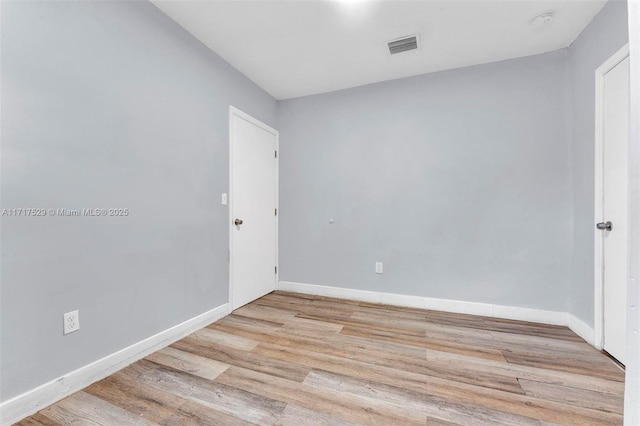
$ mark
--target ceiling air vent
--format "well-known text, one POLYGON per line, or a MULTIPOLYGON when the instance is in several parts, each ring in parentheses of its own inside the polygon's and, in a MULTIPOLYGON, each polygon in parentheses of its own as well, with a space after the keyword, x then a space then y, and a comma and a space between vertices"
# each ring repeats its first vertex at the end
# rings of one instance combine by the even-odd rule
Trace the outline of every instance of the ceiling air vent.
POLYGON ((390 54, 395 54, 411 50, 414 50, 418 48, 417 37, 415 36, 406 37, 388 42, 388 46, 390 54))

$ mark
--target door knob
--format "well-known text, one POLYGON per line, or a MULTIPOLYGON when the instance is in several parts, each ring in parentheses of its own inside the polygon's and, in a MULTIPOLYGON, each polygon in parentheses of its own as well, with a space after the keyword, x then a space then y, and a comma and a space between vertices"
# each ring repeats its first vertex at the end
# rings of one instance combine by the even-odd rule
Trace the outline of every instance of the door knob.
POLYGON ((608 222, 601 222, 596 224, 596 228, 600 230, 606 230, 611 231, 612 229, 612 222, 610 221, 606 221, 608 222))
POLYGON ((238 226, 243 224, 243 220, 241 219, 236 218, 234 221, 234 223, 237 227, 238 226))

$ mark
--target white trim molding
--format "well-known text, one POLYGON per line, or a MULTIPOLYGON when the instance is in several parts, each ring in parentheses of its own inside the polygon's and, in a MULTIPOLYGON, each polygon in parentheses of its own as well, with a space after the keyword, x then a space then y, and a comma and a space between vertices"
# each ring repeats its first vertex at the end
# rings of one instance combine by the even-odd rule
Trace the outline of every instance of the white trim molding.
POLYGON ((572 314, 567 313, 567 325, 569 329, 570 329, 588 343, 593 346, 599 350, 602 348, 598 348, 595 343, 595 333, 594 329, 583 321, 572 314))
POLYGON ((630 127, 629 150, 629 193, 629 235, 628 268, 629 274, 627 291, 628 302, 627 322, 627 356, 625 384, 624 426, 640 425, 640 359, 640 1, 627 1, 630 54, 630 127))
POLYGON ((595 228, 595 223, 604 222, 604 190, 603 186, 604 178, 604 93, 605 75, 617 65, 629 56, 629 45, 626 44, 595 70, 595 141, 594 188, 594 222, 593 226, 594 238, 594 334, 593 343, 596 348, 602 349, 604 340, 604 311, 603 307, 604 289, 604 256, 603 233, 595 228))
POLYGON ((576 317, 566 312, 542 310, 529 308, 433 298, 353 289, 283 281, 279 281, 278 290, 323 296, 341 298, 360 301, 398 306, 490 317, 539 323, 544 324, 566 326, 592 346, 594 339, 594 330, 584 322, 576 317))
POLYGON ((123 349, 22 394, 12 398, 0 404, 0 425, 10 425, 100 380, 156 351, 165 347, 183 338, 207 325, 224 317, 229 314, 229 303, 220 306, 123 349))

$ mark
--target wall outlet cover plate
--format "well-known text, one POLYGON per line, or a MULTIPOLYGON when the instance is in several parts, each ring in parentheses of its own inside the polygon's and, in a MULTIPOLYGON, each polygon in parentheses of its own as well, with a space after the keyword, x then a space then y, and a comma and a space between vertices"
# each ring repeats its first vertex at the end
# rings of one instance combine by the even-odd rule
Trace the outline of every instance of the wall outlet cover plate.
POLYGON ((79 311, 75 310, 64 314, 63 317, 63 334, 65 335, 76 331, 80 329, 79 320, 79 311))

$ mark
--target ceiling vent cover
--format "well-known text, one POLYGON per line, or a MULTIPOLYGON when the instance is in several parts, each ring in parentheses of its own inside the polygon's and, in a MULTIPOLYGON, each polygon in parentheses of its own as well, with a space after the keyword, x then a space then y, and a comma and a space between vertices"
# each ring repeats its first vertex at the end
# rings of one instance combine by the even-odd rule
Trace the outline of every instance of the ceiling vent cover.
POLYGON ((388 42, 389 51, 391 55, 411 50, 414 50, 418 48, 417 36, 410 36, 388 42))

